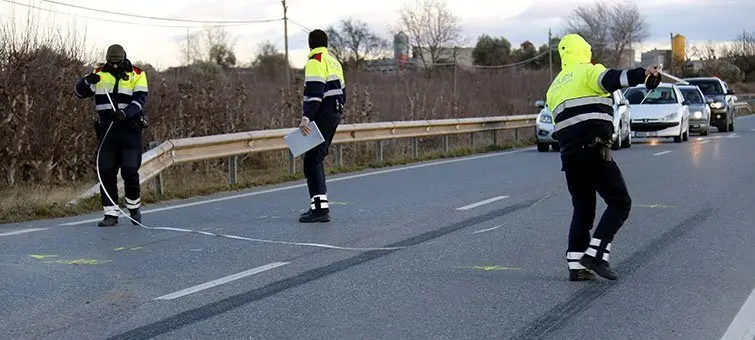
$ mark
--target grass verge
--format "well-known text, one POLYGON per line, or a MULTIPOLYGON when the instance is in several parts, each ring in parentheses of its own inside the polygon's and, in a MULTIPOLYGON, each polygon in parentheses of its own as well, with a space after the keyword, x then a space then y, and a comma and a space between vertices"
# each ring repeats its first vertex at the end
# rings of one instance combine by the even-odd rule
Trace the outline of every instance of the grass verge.
MULTIPOLYGON (((142 184, 142 203, 148 204, 208 195, 223 192, 235 191, 267 185, 303 180, 300 159, 296 159, 293 174, 289 172, 288 151, 252 154, 237 158, 237 181, 233 184, 228 183, 228 165, 226 160, 203 161, 171 167, 162 173, 163 193, 157 194, 154 180, 142 184)), ((343 166, 335 166, 336 145, 332 146, 325 163, 328 175, 354 172, 369 169, 389 167, 445 158, 453 158, 482 153, 492 152, 533 145, 535 137, 530 129, 521 129, 518 138, 509 130, 499 131, 494 138, 492 134, 458 135, 449 137, 449 144, 455 146, 444 153, 440 136, 418 140, 418 156, 413 158, 412 140, 383 141, 383 161, 376 161, 377 145, 372 143, 342 145, 343 166)), ((73 216, 101 211, 99 194, 70 206, 66 203, 91 186, 93 182, 84 182, 52 187, 48 186, 30 186, 0 189, 0 223, 14 223, 35 220, 73 216)), ((120 202, 123 207, 123 193, 120 192, 120 202)))

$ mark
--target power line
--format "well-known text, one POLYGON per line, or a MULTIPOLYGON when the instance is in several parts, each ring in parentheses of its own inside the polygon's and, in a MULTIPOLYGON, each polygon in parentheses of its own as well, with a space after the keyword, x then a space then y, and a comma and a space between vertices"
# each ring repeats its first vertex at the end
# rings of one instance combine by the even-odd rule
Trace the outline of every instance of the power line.
MULTIPOLYGON (((113 19, 109 19, 85 16, 72 13, 58 11, 51 9, 39 7, 10 0, 0 0, 4 2, 20 6, 39 10, 53 13, 66 15, 71 16, 84 18, 85 19, 124 24, 144 26, 157 27, 177 28, 198 27, 202 26, 180 25, 157 24, 151 23, 140 23, 117 20, 113 19)), ((216 25, 222 27, 229 27, 242 26, 245 24, 227 24, 223 25, 216 25)))
POLYGON ((180 22, 219 24, 238 24, 261 23, 273 22, 282 20, 282 18, 272 19, 251 20, 231 21, 194 20, 186 19, 167 18, 161 17, 144 16, 133 14, 129 14, 104 10, 69 4, 59 2, 50 0, 40 0, 42 1, 63 6, 87 10, 101 13, 105 13, 133 17, 143 18, 147 19, 180 22))
POLYGON ((313 30, 303 25, 298 23, 295 21, 288 18, 289 21, 294 24, 300 27, 303 32, 308 33, 312 31, 313 30))

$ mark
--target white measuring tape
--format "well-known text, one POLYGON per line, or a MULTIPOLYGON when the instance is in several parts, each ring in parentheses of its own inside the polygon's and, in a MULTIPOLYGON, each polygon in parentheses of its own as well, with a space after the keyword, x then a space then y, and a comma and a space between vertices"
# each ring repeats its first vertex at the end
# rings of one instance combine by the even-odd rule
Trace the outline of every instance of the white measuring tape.
MULTIPOLYGON (((164 227, 149 227, 134 219, 130 215, 125 213, 117 203, 112 198, 107 190, 102 190, 110 201, 120 212, 123 215, 129 219, 135 224, 143 228, 151 230, 159 230, 180 232, 193 233, 202 235, 218 237, 255 242, 280 244, 313 247, 339 250, 360 251, 391 250, 396 250, 405 248, 407 247, 388 247, 366 248, 343 247, 325 244, 295 242, 259 239, 230 235, 212 233, 187 229, 164 227)), ((96 170, 100 186, 104 189, 104 187, 100 172, 99 162, 101 149, 114 123, 111 121, 98 147, 96 163, 97 168, 96 170)), ((105 93, 114 111, 115 106, 107 90, 105 93)))

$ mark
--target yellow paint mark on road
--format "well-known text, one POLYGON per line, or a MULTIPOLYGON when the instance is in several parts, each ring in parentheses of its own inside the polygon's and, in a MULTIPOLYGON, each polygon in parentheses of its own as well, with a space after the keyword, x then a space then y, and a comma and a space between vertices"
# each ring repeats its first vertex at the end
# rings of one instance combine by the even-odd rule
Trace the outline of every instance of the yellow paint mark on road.
POLYGON ((58 255, 40 255, 32 254, 30 256, 36 259, 53 258, 58 257, 58 255))
POLYGON ((518 270, 521 268, 507 267, 506 267, 495 265, 491 266, 470 266, 458 267, 460 268, 475 269, 487 271, 496 270, 518 270))

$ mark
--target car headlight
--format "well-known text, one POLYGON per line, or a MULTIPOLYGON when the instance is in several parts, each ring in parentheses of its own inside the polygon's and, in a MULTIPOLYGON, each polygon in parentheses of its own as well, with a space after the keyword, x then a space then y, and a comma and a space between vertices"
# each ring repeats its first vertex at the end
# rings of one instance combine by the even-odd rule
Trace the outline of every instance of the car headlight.
POLYGON ((540 115, 539 122, 544 123, 552 123, 552 117, 549 115, 540 115))
POLYGON ((719 109, 724 107, 724 103, 720 102, 716 101, 718 102, 715 102, 710 106, 715 109, 719 109))
POLYGON ((663 120, 673 120, 677 118, 678 114, 677 112, 673 112, 663 117, 663 120))
POLYGON ((700 119, 704 116, 703 115, 701 111, 697 111, 693 113, 693 117, 696 119, 700 119))

